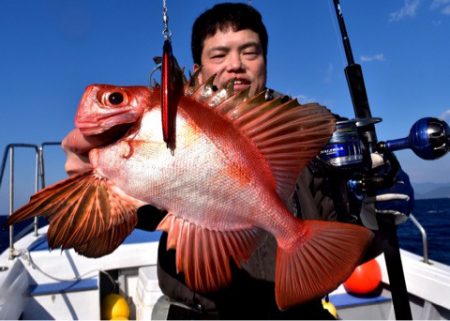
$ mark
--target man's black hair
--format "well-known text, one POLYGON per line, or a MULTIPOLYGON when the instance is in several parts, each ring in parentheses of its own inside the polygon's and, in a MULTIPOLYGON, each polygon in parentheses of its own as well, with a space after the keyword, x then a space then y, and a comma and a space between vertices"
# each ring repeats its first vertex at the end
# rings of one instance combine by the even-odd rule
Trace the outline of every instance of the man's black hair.
POLYGON ((255 8, 243 3, 223 3, 217 4, 200 15, 196 20, 193 25, 192 31, 191 46, 193 60, 195 64, 201 65, 201 56, 205 39, 210 36, 213 36, 218 30, 225 31, 230 27, 234 31, 249 29, 258 34, 262 47, 265 61, 267 56, 268 38, 267 31, 262 21, 261 15, 255 8))

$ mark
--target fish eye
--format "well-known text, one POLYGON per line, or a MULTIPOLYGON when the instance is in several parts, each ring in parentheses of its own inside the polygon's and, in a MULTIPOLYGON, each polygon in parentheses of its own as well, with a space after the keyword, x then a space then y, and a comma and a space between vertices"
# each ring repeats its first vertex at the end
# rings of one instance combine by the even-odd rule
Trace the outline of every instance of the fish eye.
POLYGON ((118 92, 112 92, 108 97, 108 101, 113 105, 117 105, 121 104, 124 100, 124 97, 122 93, 118 92))

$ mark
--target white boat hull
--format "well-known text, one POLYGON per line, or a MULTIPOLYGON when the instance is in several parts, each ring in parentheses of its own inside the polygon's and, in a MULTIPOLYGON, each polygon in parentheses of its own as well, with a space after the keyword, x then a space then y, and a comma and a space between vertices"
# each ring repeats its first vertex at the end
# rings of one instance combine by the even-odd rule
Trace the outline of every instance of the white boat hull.
MULTIPOLYGON (((0 267, 4 267, 4 271, 0 272, 0 319, 64 319, 73 320, 101 318, 101 298, 113 288, 111 277, 119 288, 118 292, 126 297, 131 310, 130 319, 150 319, 154 313, 153 307, 162 294, 157 281, 156 266, 159 232, 146 232, 137 230, 113 253, 97 259, 90 259, 79 255, 72 250, 48 250, 45 235, 47 227, 39 229, 39 236, 35 237, 31 233, 15 243, 14 259, 10 260, 8 250, 0 255, 0 267)), ((436 262, 424 263, 420 257, 407 251, 401 250, 402 261, 412 312, 414 319, 450 319, 450 266, 436 262)), ((336 307, 340 318, 351 320, 370 320, 395 319, 395 316, 383 254, 377 258, 382 271, 383 290, 379 296, 366 298, 356 297, 347 293, 342 285, 329 296, 330 300, 336 307)))

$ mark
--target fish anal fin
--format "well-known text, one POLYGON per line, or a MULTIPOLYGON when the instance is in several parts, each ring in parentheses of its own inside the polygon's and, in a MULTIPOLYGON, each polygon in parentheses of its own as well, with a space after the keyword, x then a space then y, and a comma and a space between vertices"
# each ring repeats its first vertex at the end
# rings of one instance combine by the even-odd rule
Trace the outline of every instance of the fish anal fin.
POLYGON ((259 244, 264 235, 262 231, 251 226, 247 229, 243 229, 230 231, 220 231, 208 229, 193 223, 170 212, 159 225, 157 229, 166 231, 168 234, 168 249, 173 247, 176 251, 176 264, 178 273, 183 273, 188 287, 196 291, 204 293, 208 292, 215 291, 228 285, 231 281, 230 260, 232 259, 239 266, 241 261, 246 261, 254 251, 259 244))
POLYGON ((367 246, 372 239, 373 235, 368 229, 352 224, 308 220, 301 222, 303 231, 299 235, 296 242, 291 242, 286 248, 279 244, 277 251, 275 283, 275 294, 278 307, 283 310, 325 295, 335 289, 348 278, 361 259, 367 246))

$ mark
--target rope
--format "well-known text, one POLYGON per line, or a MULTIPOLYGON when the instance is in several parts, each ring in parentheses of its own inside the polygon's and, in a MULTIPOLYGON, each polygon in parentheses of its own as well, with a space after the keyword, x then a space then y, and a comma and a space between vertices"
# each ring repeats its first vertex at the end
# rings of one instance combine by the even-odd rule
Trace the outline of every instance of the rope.
POLYGON ((51 275, 46 272, 39 266, 34 262, 31 256, 31 254, 28 250, 24 250, 20 255, 21 258, 30 264, 32 268, 38 271, 47 277, 56 281, 66 281, 73 282, 80 281, 85 277, 88 275, 100 272, 106 275, 114 287, 114 290, 117 286, 117 283, 115 281, 109 273, 103 270, 99 269, 94 269, 86 272, 81 275, 73 277, 74 278, 59 278, 51 275))

